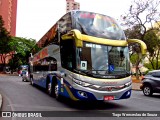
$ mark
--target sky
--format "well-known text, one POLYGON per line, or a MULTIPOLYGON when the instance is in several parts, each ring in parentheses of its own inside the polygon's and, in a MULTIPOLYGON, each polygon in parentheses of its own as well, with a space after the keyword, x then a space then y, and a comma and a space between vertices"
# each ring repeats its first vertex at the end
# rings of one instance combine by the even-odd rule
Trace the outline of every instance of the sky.
MULTIPOLYGON (((36 41, 40 40, 45 33, 63 16, 66 12, 66 0, 18 0, 17 13, 17 22, 16 35, 17 37, 21 37, 29 39, 35 39, 36 41)), ((104 14, 112 17, 116 19, 120 19, 120 16, 129 10, 129 6, 131 5, 131 0, 75 0, 75 1, 80 3, 80 10, 82 10, 94 12, 104 14)))

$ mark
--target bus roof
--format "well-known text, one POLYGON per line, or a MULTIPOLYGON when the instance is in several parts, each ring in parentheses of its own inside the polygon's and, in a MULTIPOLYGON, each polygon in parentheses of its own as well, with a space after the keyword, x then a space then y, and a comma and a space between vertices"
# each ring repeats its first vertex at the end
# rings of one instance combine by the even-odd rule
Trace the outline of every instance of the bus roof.
MULTIPOLYGON (((72 15, 72 13, 80 11, 78 12, 89 12, 90 13, 101 14, 99 13, 92 12, 88 11, 76 10, 72 10, 70 11, 65 14, 51 27, 42 37, 36 44, 37 46, 41 48, 42 47, 47 45, 45 44, 48 44, 56 34, 56 32, 58 28, 58 23, 62 18, 68 14, 69 16, 69 14, 72 15)), ((101 15, 103 15, 102 13, 101 15)))
MULTIPOLYGON (((106 16, 106 18, 106 19, 105 18, 105 17, 101 17, 104 18, 104 20, 109 20, 111 21, 109 22, 114 22, 116 23, 114 19, 115 18, 109 17, 111 16, 104 15, 100 13, 91 12, 87 11, 77 10, 73 10, 71 11, 70 11, 65 14, 50 28, 44 35, 36 44, 38 47, 38 48, 42 48, 49 45, 50 44, 54 42, 55 44, 59 44, 59 38, 55 36, 59 36, 59 34, 58 30, 60 30, 63 36, 63 34, 67 31, 69 31, 73 29, 77 29, 74 24, 77 20, 75 19, 79 16, 75 16, 78 15, 84 17, 88 19, 92 19, 93 16, 97 14, 98 15, 102 16, 106 16), (77 13, 78 14, 73 14, 73 13, 77 13), (92 14, 87 14, 87 13, 91 13, 92 14), (70 24, 69 28, 68 25, 68 24, 70 24), (59 29, 57 28, 62 27, 59 29), (73 21, 74 20, 76 21, 73 21)), ((78 20, 77 24, 80 24, 78 20)), ((89 35, 88 32, 87 34, 89 35)), ((102 36, 105 37, 107 36, 102 36)), ((114 36, 116 36, 115 34, 114 36)), ((95 37, 97 37, 96 35, 95 37)), ((118 26, 119 28, 119 25, 118 26)))

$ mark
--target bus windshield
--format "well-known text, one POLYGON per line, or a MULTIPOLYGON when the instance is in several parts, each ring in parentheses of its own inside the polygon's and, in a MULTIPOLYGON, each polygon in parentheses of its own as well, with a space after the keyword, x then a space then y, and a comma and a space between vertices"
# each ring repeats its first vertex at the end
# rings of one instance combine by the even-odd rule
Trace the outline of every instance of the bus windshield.
POLYGON ((115 76, 120 75, 123 77, 127 75, 128 72, 128 75, 130 71, 129 60, 128 47, 118 47, 103 45, 91 43, 84 42, 84 46, 81 48, 76 48, 76 62, 77 70, 78 70, 89 73, 93 75, 104 76, 104 75, 108 76, 111 75, 115 77, 115 76))
POLYGON ((79 30, 84 34, 86 34, 92 36, 103 38, 111 39, 116 40, 125 40, 125 36, 123 31, 114 19, 108 16, 95 13, 88 12, 76 11, 75 15, 74 13, 75 26, 76 24, 75 28, 79 30))

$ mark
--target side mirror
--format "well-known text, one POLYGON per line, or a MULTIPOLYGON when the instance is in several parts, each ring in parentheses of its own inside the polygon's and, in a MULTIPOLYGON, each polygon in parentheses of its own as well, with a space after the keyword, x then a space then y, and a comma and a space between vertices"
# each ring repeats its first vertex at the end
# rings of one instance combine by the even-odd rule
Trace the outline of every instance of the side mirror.
POLYGON ((141 40, 137 39, 129 39, 126 41, 130 44, 133 44, 133 47, 136 47, 134 49, 138 50, 137 51, 137 52, 141 52, 143 56, 144 55, 145 55, 147 51, 147 47, 145 43, 141 40))

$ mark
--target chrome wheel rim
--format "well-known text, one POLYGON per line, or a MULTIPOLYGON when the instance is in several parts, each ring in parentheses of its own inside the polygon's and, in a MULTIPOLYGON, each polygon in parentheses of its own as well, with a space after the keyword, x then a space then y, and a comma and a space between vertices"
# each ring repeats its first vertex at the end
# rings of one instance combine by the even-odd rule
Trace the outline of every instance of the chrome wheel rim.
POLYGON ((48 86, 48 92, 50 95, 51 91, 51 83, 49 83, 48 86))
POLYGON ((144 90, 144 94, 146 95, 150 95, 151 90, 150 89, 149 87, 145 87, 144 90))
POLYGON ((55 94, 57 98, 59 96, 58 91, 59 87, 58 89, 58 84, 56 84, 55 87, 55 94))

